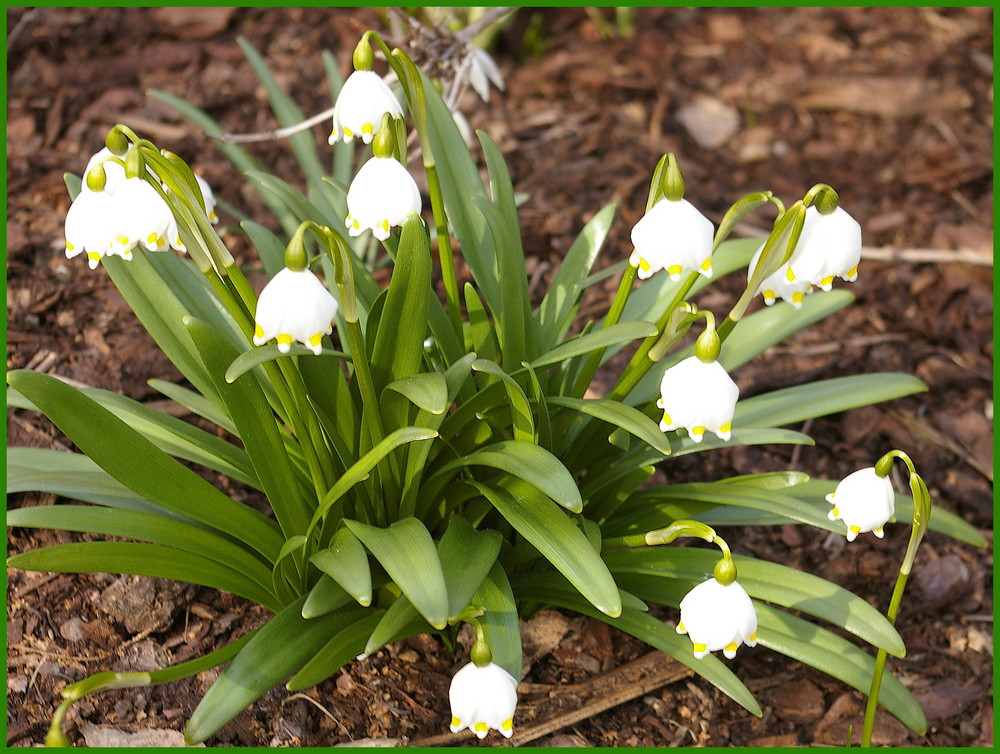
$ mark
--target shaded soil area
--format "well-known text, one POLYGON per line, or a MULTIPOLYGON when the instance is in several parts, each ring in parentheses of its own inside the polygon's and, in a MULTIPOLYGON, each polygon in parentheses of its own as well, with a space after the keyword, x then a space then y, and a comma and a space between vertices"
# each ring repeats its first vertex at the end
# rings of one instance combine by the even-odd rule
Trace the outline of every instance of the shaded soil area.
MULTIPOLYGON (((499 35, 493 52, 508 85, 484 103, 469 91, 461 103, 471 125, 489 131, 506 155, 516 190, 529 196, 520 211, 531 289, 542 292, 583 223, 609 201, 619 206, 602 265, 630 254, 629 230, 644 210, 650 175, 660 154, 676 152, 686 179, 687 197, 715 221, 743 193, 769 188, 789 204, 818 182, 831 184, 864 230, 865 253, 852 307, 773 348, 734 375, 745 396, 820 378, 879 371, 914 373, 929 386, 923 394, 806 423, 816 446, 750 448, 684 457, 668 465, 672 480, 708 480, 757 471, 796 468, 818 477, 839 478, 896 447, 910 454, 938 504, 979 528, 990 544, 981 550, 930 532, 920 551, 897 624, 909 654, 888 664, 923 704, 930 730, 921 738, 888 717, 876 729, 877 744, 982 747, 993 743, 992 460, 993 184, 992 13, 984 8, 642 9, 622 35, 610 15, 571 9, 521 10, 499 35)), ((235 169, 198 128, 143 93, 152 86, 182 96, 238 134, 275 127, 264 93, 235 41, 246 36, 307 115, 330 107, 320 52, 332 48, 346 71, 355 42, 365 28, 387 29, 378 13, 354 9, 38 9, 8 9, 7 369, 31 368, 166 407, 147 379, 181 380, 141 328, 103 272, 64 258, 62 225, 69 204, 62 173, 80 173, 114 122, 124 122, 187 159, 225 201, 274 226, 235 169)), ((758 697, 765 714, 756 720, 696 676, 634 639, 593 620, 546 610, 525 626, 526 669, 513 743, 610 746, 843 744, 849 724, 859 731, 864 697, 835 680, 761 647, 728 663, 758 697)), ((42 742, 62 685, 103 669, 146 670, 189 659, 227 643, 266 619, 267 612, 228 594, 160 580, 95 574, 63 575, 8 570, 7 744, 28 747, 42 742)), ((472 737, 445 737, 449 677, 465 662, 429 636, 392 645, 303 694, 274 689, 210 740, 211 745, 323 746, 369 738, 442 745, 480 743, 472 737)), ((832 580, 885 609, 908 534, 906 526, 889 526, 884 541, 865 536, 848 548, 843 538, 791 525, 729 534, 736 551, 783 562, 832 580)), ((73 708, 64 729, 79 746, 149 741, 111 736, 134 733, 170 745, 218 671, 162 687, 114 691, 87 698, 73 708)), ((69 444, 42 416, 8 409, 7 445, 64 448, 69 444)), ((249 145, 274 173, 301 185, 287 141, 249 145)), ((76 539, 65 533, 17 529, 9 531, 8 553, 76 539)), ((740 294, 740 280, 724 280, 698 303, 722 314, 740 294)), ((587 295, 582 316, 603 314, 618 283, 610 279, 587 295)), ((249 248, 223 210, 223 239, 240 255, 249 248)), ((742 236, 766 233, 770 218, 760 213, 740 226, 742 236)), ((52 505, 54 496, 15 495, 9 505, 52 505)), ((329 123, 313 129, 324 151, 329 123)), ((402 25, 387 35, 407 44, 402 25)))

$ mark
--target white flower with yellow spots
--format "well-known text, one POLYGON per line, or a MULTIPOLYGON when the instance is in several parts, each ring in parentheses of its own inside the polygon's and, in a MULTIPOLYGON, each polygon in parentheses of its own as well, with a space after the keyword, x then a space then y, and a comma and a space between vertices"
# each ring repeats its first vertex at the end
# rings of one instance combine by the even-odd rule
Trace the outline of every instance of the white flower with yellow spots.
MULTIPOLYGON (((787 302, 797 309, 801 308, 805 295, 811 292, 812 284, 807 280, 797 276, 788 263, 785 263, 769 276, 763 280, 757 292, 761 294, 766 305, 771 306, 776 300, 781 299, 787 302)), ((756 251, 749 264, 747 274, 748 283, 752 277, 764 248, 764 243, 756 251)))
POLYGON ((825 291, 831 290, 834 277, 839 277, 849 282, 856 280, 858 267, 861 259, 862 241, 860 224, 839 206, 832 213, 825 215, 819 212, 815 206, 810 206, 806 211, 803 229, 795 250, 788 264, 792 274, 825 291))
POLYGON ((348 77, 340 91, 334 109, 332 131, 327 142, 332 145, 342 138, 345 143, 356 137, 361 139, 366 145, 371 143, 380 126, 383 117, 387 112, 393 117, 402 117, 402 107, 390 88, 380 76, 371 70, 356 70, 348 77))
POLYGON ((158 251, 167 249, 167 236, 173 217, 165 201, 149 183, 138 177, 123 179, 111 192, 114 229, 109 243, 108 254, 118 254, 127 260, 131 258, 133 249, 140 244, 149 250, 158 251))
POLYGON ((662 431, 670 431, 679 428, 686 428, 693 442, 700 443, 706 431, 710 431, 723 440, 730 440, 732 419, 739 396, 739 388, 718 361, 703 362, 696 356, 692 356, 667 369, 661 379, 660 396, 656 404, 664 413, 659 425, 662 431))
POLYGON ((85 185, 69 208, 65 221, 65 254, 68 259, 85 252, 91 269, 96 269, 110 245, 113 220, 111 193, 90 191, 85 185))
POLYGON ((711 256, 713 247, 714 231, 712 223, 685 199, 673 200, 662 198, 644 215, 632 229, 631 239, 635 248, 629 259, 629 264, 636 268, 640 279, 647 279, 660 269, 665 269, 673 281, 679 280, 683 270, 696 270, 707 278, 712 276, 711 256))
POLYGON ((289 353, 293 340, 300 342, 318 355, 322 352, 321 338, 332 331, 332 321, 338 310, 337 302, 329 291, 309 269, 295 270, 286 267, 274 276, 264 288, 259 296, 255 317, 254 345, 262 345, 275 337, 280 353, 289 353))
POLYGON ((727 658, 732 659, 741 643, 753 648, 757 643, 757 616, 751 599, 743 587, 736 581, 724 586, 713 577, 693 588, 680 602, 680 619, 675 630, 681 634, 687 634, 692 641, 695 658, 700 659, 711 652, 721 650, 727 658))
POLYGON ((834 506, 828 514, 829 521, 842 520, 847 526, 846 536, 848 541, 854 541, 859 534, 870 531, 881 539, 884 535, 884 526, 894 514, 895 497, 891 482, 888 477, 879 477, 873 467, 867 467, 851 473, 840 482, 833 493, 827 495, 826 500, 834 506))
POLYGON ((481 666, 471 663, 459 670, 453 677, 449 693, 451 712, 450 729, 454 734, 469 727, 480 739, 484 739, 490 729, 498 730, 506 739, 513 735, 513 717, 517 702, 517 682, 512 675, 495 663, 491 663, 481 666))
POLYGON ((402 164, 392 157, 375 157, 369 159, 359 170, 351 184, 347 196, 348 215, 344 221, 350 236, 355 237, 370 228, 377 239, 386 240, 390 234, 390 228, 401 225, 408 215, 421 211, 421 200, 419 191, 413 178, 402 164))

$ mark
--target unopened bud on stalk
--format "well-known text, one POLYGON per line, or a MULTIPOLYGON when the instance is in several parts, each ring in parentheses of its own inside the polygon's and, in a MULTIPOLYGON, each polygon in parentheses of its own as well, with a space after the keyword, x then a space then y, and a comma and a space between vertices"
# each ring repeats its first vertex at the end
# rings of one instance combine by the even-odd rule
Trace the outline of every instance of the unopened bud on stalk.
POLYGON ((391 126, 392 115, 388 112, 383 115, 380 124, 376 132, 372 143, 373 155, 380 158, 390 158, 394 156, 395 143, 394 130, 391 126))
POLYGON ((675 157, 673 153, 666 154, 667 162, 667 166, 662 176, 660 188, 664 197, 671 201, 679 201, 683 198, 685 186, 684 181, 675 157))
POLYGON ((695 344, 695 354, 700 361, 704 363, 710 363, 717 360, 721 349, 721 340, 712 322, 709 322, 705 330, 698 338, 695 344))
POLYGON ((719 560, 716 564, 713 570, 713 575, 717 582, 723 586, 727 586, 735 581, 737 576, 737 570, 734 562, 731 557, 726 556, 719 560))
POLYGON ((113 154, 120 157, 124 155, 128 149, 129 145, 129 141, 125 134, 117 127, 110 130, 106 139, 106 146, 113 154))
POLYGON ((359 41, 353 53, 353 66, 356 71, 372 71, 374 63, 374 54, 369 41, 369 33, 366 32, 359 41))
POLYGON ((98 192, 102 192, 106 185, 106 174, 102 164, 97 164, 86 173, 86 185, 91 191, 98 192))
POLYGON ((303 239, 302 233, 296 233, 291 239, 286 249, 284 257, 285 267, 296 272, 300 272, 306 269, 308 265, 308 257, 303 239))

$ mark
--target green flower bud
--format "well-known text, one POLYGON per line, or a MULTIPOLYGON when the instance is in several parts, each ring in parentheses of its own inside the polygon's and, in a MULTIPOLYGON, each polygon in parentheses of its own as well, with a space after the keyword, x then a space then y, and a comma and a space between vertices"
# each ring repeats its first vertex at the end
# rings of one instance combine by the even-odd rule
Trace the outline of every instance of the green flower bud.
POLYGON ((714 326, 710 324, 698 338, 695 344, 695 355, 702 363, 710 363, 717 360, 721 349, 721 340, 714 326))
POLYGON ((737 574, 737 570, 735 564, 731 558, 723 557, 716 564, 713 570, 713 576, 721 585, 726 586, 730 585, 736 580, 737 574))
POLYGON ((671 201, 679 201, 683 198, 685 186, 684 181, 675 157, 673 153, 667 154, 667 166, 661 178, 661 191, 664 197, 671 201))
POLYGON ((381 123, 376 132, 372 144, 373 153, 374 157, 387 158, 394 156, 395 143, 394 130, 391 125, 392 115, 387 112, 382 117, 381 123))
POLYGON ((128 150, 125 159, 125 168, 126 178, 134 178, 142 175, 144 167, 144 160, 139 149, 133 149, 128 150))
POLYGON ((836 191, 828 186, 824 186, 819 192, 814 201, 814 205, 821 215, 829 215, 836 211, 839 205, 839 197, 836 191))
POLYGON ((476 666, 481 667, 488 665, 492 662, 492 653, 488 646, 484 640, 477 640, 473 646, 470 655, 471 660, 476 666))
POLYGON ((129 141, 126 135, 122 132, 120 128, 114 127, 108 134, 106 141, 107 148, 115 155, 120 157, 124 155, 128 149, 129 145, 129 141))
POLYGON ((374 63, 374 54, 368 41, 369 33, 365 32, 355 49, 353 55, 353 65, 355 70, 362 71, 372 71, 374 63))
POLYGON ((103 165, 97 164, 89 171, 85 177, 87 187, 94 192, 100 192, 104 190, 106 183, 106 174, 103 165))
POLYGON ((298 272, 305 270, 308 265, 308 257, 303 239, 302 233, 298 232, 292 237, 286 249, 284 257, 285 266, 289 269, 298 272))

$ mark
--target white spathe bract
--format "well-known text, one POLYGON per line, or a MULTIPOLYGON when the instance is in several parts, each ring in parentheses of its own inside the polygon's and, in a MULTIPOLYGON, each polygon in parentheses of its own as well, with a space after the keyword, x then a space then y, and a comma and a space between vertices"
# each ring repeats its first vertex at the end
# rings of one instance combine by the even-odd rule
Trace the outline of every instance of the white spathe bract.
POLYGON ((451 712, 450 729, 454 734, 468 727, 481 739, 485 737, 490 729, 495 729, 508 739, 513 734, 513 717, 517 702, 517 682, 512 675, 495 663, 491 662, 481 667, 471 663, 463 667, 453 677, 449 693, 451 712))
POLYGON ((402 164, 393 158, 371 157, 359 170, 351 184, 346 198, 348 209, 345 225, 353 238, 370 228, 377 239, 384 240, 389 237, 391 227, 400 226, 408 215, 421 212, 420 193, 413 178, 402 164))
POLYGON ((306 269, 300 271, 284 268, 273 277, 264 288, 259 296, 256 310, 253 343, 258 346, 276 337, 280 353, 288 353, 293 340, 300 342, 318 355, 322 352, 321 340, 323 335, 332 333, 332 321, 338 310, 338 303, 327 289, 312 272, 306 269))
POLYGON ((402 117, 402 107, 390 88, 380 76, 372 71, 357 70, 352 73, 345 82, 338 96, 334 109, 332 130, 327 142, 332 145, 341 137, 345 143, 356 137, 361 138, 365 144, 370 144, 380 125, 383 117, 387 112, 393 117, 402 117))
MULTIPOLYGON (((800 309, 804 296, 817 287, 825 291, 831 290, 834 278, 839 277, 849 282, 856 280, 861 257, 862 241, 860 224, 839 206, 831 214, 823 215, 813 205, 806 209, 803 227, 794 252, 787 262, 763 281, 758 290, 763 296, 766 304, 771 306, 779 297, 800 309)), ((763 249, 763 244, 755 253, 748 267, 748 281, 753 274, 763 249)))
POLYGON ((691 589, 680 603, 680 619, 675 630, 681 634, 688 634, 693 643, 695 658, 700 659, 711 652, 721 650, 728 659, 734 658, 741 643, 753 648, 757 642, 757 617, 753 603, 744 588, 736 581, 724 586, 713 577, 691 589))
POLYGON ((664 411, 660 426, 661 430, 668 431, 682 427, 688 430, 690 438, 697 443, 701 442, 706 431, 711 431, 723 440, 730 440, 732 420, 740 389, 717 360, 706 363, 692 356, 667 369, 661 379, 660 392, 656 405, 664 411))
POLYGON ((839 483, 834 492, 827 495, 825 499, 834 506, 828 514, 829 521, 842 520, 847 526, 846 538, 853 542, 859 534, 870 531, 881 539, 884 535, 883 527, 894 514, 895 497, 891 482, 888 477, 879 477, 872 466, 851 473, 839 483))
POLYGON ((674 201, 662 197, 632 228, 631 239, 635 248, 629 259, 629 264, 638 268, 638 278, 646 279, 659 270, 666 269, 672 280, 679 280, 683 270, 696 270, 708 278, 712 275, 711 258, 714 236, 714 228, 711 222, 684 198, 674 201))

